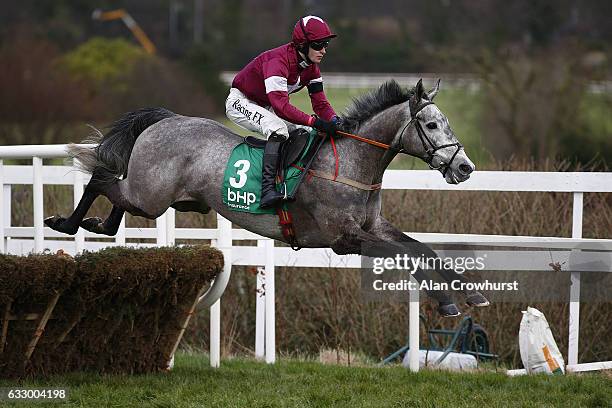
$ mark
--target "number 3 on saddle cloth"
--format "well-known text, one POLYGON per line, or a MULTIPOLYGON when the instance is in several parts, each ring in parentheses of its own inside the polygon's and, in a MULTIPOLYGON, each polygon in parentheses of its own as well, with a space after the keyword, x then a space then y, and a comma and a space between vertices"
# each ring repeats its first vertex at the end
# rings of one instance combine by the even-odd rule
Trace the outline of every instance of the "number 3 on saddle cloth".
MULTIPOLYGON (((224 175, 222 190, 223 203, 231 210, 259 214, 272 214, 277 213, 277 209, 273 208, 260 209, 262 164, 265 144, 264 140, 246 136, 244 141, 235 147, 228 161, 224 175)), ((282 177, 277 177, 277 191, 291 193, 300 179, 302 171, 295 167, 303 167, 313 152, 317 133, 313 130, 309 133, 305 131, 302 135, 297 135, 284 142, 281 148, 281 156, 279 168, 282 177)), ((282 209, 287 211, 287 203, 283 203, 282 209)))

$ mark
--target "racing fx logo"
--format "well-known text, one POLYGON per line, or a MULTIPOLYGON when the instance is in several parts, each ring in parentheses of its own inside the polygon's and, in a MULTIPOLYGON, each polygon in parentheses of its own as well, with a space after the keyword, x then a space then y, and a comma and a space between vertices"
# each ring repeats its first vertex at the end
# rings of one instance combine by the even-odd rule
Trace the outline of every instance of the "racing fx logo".
POLYGON ((250 111, 240 104, 239 100, 237 100, 233 103, 232 107, 236 110, 241 113, 250 121, 251 121, 256 124, 261 125, 260 121, 263 117, 262 113, 256 112, 252 112, 250 111))

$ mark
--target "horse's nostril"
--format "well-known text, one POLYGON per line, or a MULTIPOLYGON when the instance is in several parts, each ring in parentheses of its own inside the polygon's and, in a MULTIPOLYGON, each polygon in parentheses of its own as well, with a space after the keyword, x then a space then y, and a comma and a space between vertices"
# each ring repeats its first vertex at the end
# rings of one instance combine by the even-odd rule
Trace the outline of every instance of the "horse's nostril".
POLYGON ((470 174, 473 170, 473 169, 470 165, 466 164, 461 164, 460 166, 459 164, 459 169, 461 172, 462 173, 466 175, 470 174))

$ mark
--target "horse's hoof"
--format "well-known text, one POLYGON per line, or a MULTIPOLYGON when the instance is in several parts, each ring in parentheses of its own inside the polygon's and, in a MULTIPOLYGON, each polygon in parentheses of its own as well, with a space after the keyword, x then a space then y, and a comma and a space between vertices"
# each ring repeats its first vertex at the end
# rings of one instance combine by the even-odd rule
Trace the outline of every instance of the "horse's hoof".
POLYGON ((64 221, 66 219, 58 215, 53 215, 55 216, 48 217, 44 219, 44 224, 53 229, 58 225, 64 221))
POLYGON ((44 219, 44 224, 56 231, 68 234, 73 235, 77 232, 78 228, 74 229, 75 228, 69 228, 64 225, 66 220, 66 219, 58 215, 53 216, 44 219))
POLYGON ((82 228, 93 233, 104 234, 105 232, 102 218, 96 217, 90 217, 83 220, 80 225, 82 228))
POLYGON ((439 314, 443 317, 456 317, 460 315, 461 315, 461 313, 458 308, 454 303, 449 303, 451 304, 443 304, 445 305, 440 304, 437 309, 439 314))
POLYGON ((479 292, 475 292, 468 294, 466 297, 466 302, 469 306, 480 307, 485 307, 490 305, 490 302, 479 292))

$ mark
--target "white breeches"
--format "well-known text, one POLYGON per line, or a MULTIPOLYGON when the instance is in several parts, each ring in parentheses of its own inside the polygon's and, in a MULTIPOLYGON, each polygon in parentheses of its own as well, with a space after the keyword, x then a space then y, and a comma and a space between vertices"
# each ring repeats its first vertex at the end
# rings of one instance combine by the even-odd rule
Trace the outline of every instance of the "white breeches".
POLYGON ((248 99, 241 91, 232 87, 226 100, 226 115, 231 121, 247 130, 253 131, 265 136, 266 140, 273 132, 287 139, 290 132, 298 128, 304 128, 310 131, 310 128, 302 125, 297 125, 282 119, 276 115, 271 107, 265 108, 248 99))

